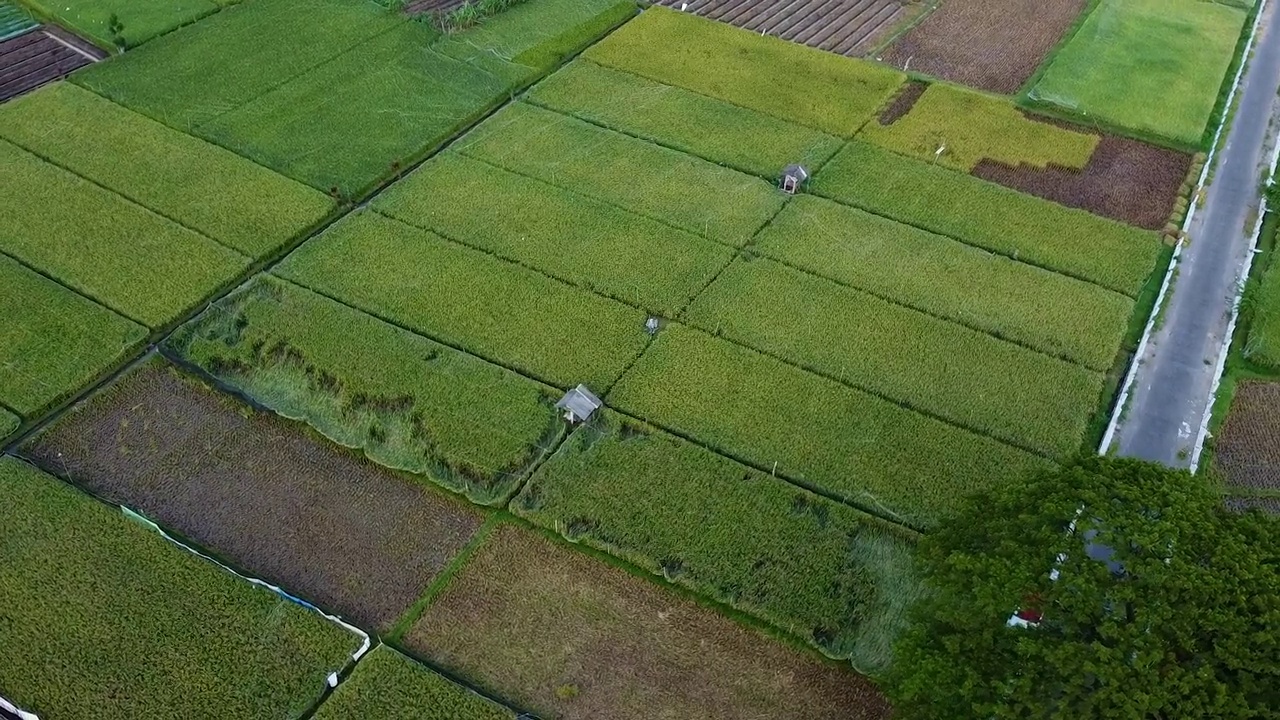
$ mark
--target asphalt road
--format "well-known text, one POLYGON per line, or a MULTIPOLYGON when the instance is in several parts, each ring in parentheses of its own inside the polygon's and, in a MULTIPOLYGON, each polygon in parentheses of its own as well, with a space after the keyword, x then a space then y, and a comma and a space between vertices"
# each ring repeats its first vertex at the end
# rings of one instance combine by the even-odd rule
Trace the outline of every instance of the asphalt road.
POLYGON ((1138 364, 1126 406, 1112 444, 1119 455, 1157 461, 1173 467, 1189 467, 1197 453, 1196 444, 1203 419, 1213 399, 1218 358, 1230 324, 1232 309, 1251 249, 1255 222, 1261 202, 1260 182, 1270 160, 1280 76, 1280 2, 1272 1, 1260 23, 1253 56, 1241 83, 1238 109, 1220 154, 1204 205, 1196 213, 1159 321, 1138 364))

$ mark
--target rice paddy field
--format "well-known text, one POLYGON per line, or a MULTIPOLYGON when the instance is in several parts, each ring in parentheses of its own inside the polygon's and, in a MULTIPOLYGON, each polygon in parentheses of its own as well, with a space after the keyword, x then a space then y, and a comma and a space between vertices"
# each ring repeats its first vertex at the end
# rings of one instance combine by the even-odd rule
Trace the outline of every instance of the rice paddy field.
MULTIPOLYGON (((1160 231, 1185 206, 1192 147, 1210 116, 1199 107, 1161 116, 1178 125, 1148 129, 1136 115, 1109 122, 1187 145, 1176 150, 1042 114, 1002 97, 670 9, 608 0, 526 0, 460 31, 368 0, 170 0, 145 7, 73 2, 36 10, 117 54, 0 106, 0 500, 16 514, 0 534, 7 561, 0 569, 0 698, 43 717, 519 718, 888 720, 893 710, 876 685, 922 586, 914 546, 968 494, 1043 471, 1095 446, 1169 252, 1160 231), (581 384, 602 402, 586 422, 568 421, 557 402, 581 384), (778 187, 790 164, 806 170, 794 195, 778 187)), ((1057 23, 1028 49, 1049 58, 1041 86, 1074 80, 1072 44, 1099 41, 1086 16, 1075 34, 1057 23)), ((930 47, 973 20, 958 8, 915 27, 930 47)), ((1020 57, 992 70, 999 78, 1029 77, 1036 63, 1020 57)), ((1271 358, 1270 315, 1258 314, 1257 362, 1271 358)))

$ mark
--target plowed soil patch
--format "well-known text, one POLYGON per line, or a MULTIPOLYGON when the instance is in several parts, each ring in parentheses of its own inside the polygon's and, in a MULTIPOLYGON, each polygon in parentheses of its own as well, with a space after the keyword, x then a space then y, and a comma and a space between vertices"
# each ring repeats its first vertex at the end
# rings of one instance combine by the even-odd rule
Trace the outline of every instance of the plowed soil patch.
POLYGON ((431 580, 476 532, 482 519, 465 506, 309 435, 294 424, 269 413, 254 412, 157 361, 138 368, 73 411, 25 448, 24 453, 49 471, 62 474, 99 495, 132 508, 191 539, 243 569, 369 628, 386 629, 423 593, 431 580))
POLYGON ((904 0, 656 0, 661 4, 746 29, 848 56, 856 56, 870 48, 876 40, 906 19, 907 11, 904 0))
POLYGON ((890 717, 889 704, 870 682, 843 666, 795 650, 649 582, 525 530, 507 524, 491 534, 404 639, 410 649, 544 717, 562 720, 619 720, 759 718, 774 720, 870 720, 890 717))
POLYGON ((929 84, 919 81, 911 81, 904 85, 897 95, 881 113, 878 118, 878 122, 883 126, 891 125, 896 121, 907 115, 927 89, 929 84))
MULTIPOLYGON (((1170 218, 1180 187, 1186 178, 1192 159, 1188 154, 1125 138, 1103 135, 1088 163, 1081 171, 1052 165, 1043 169, 1030 166, 1012 166, 990 160, 982 160, 971 173, 975 176, 1071 207, 1079 208, 1135 226, 1153 230, 1160 230, 1170 218)), ((1081 127, 1068 125, 1071 129, 1079 131, 1081 127)))
POLYGON ((56 29, 41 27, 0 43, 0 102, 7 100, 64 77, 80 67, 90 64, 101 57, 100 51, 87 49, 84 44, 56 29))
POLYGON ((1280 382, 1245 381, 1238 387, 1227 419, 1216 440, 1216 464, 1225 476, 1228 486, 1260 490, 1280 490, 1280 382))
POLYGON ((981 89, 1004 94, 1016 93, 1061 39, 1087 4, 1087 0, 947 0, 927 18, 900 38, 882 54, 881 59, 897 67, 924 73, 981 89))

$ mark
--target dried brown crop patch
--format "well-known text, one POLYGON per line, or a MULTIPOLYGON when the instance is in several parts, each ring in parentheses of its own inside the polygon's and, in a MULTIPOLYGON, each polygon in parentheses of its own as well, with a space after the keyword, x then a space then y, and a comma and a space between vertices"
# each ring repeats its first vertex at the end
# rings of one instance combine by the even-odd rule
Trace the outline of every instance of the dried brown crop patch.
POLYGON ((1086 6, 1088 0, 946 0, 940 7, 891 45, 881 56, 882 60, 900 68, 906 68, 977 88, 1003 94, 1014 94, 1031 77, 1048 54, 1059 42, 1086 6))
MULTIPOLYGON (((1099 144, 1085 167, 1080 170, 1051 165, 1043 169, 1026 165, 1012 166, 992 160, 983 160, 971 171, 974 176, 1065 205, 1147 229, 1160 230, 1169 221, 1193 160, 1189 154, 1130 139, 1101 134, 1099 144)), ((1052 121, 1027 114, 1030 118, 1059 125, 1078 132, 1086 131, 1079 126, 1052 121)))
POLYGON ((887 126, 907 115, 928 88, 928 83, 913 80, 906 83, 895 97, 878 116, 879 125, 887 126))
POLYGON ((721 718, 769 718, 773 720, 868 720, 889 717, 891 707, 868 680, 841 666, 791 648, 649 582, 513 525, 498 527, 404 638, 408 648, 544 717, 565 720, 680 718, 686 720, 721 718))
POLYGON ((1227 485, 1254 490, 1280 490, 1280 382, 1245 381, 1238 386, 1226 421, 1216 440, 1216 464, 1225 476, 1227 485))
POLYGON ((479 528, 482 519, 467 506, 333 446, 273 414, 256 412, 182 375, 163 362, 149 362, 77 408, 31 442, 23 452, 49 471, 62 474, 97 494, 137 510, 252 573, 365 626, 381 629, 390 627, 479 528))

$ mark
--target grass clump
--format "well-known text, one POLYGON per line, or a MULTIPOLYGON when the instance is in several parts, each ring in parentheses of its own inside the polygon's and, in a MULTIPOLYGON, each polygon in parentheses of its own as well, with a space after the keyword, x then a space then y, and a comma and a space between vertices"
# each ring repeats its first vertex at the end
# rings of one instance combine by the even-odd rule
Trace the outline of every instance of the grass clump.
POLYGON ((152 717, 298 717, 320 696, 328 673, 341 668, 362 640, 321 616, 252 584, 172 544, 106 506, 18 460, 0 457, 0 503, 11 515, 0 527, 0 547, 5 547, 5 561, 0 566, 0 684, 7 698, 41 717, 73 717, 113 719, 152 717))
POLYGON ((377 718, 381 720, 514 720, 514 713, 461 687, 385 645, 380 645, 360 661, 351 677, 344 681, 319 708, 313 717, 317 720, 349 720, 353 718, 377 718))
POLYGON ((961 173, 902 156, 870 144, 853 140, 811 180, 811 189, 816 194, 976 246, 1136 297, 1155 267, 1162 246, 1156 234, 1030 196, 961 173))
POLYGON ((912 540, 904 533, 848 507, 813 494, 660 431, 606 413, 580 429, 538 471, 512 505, 513 511, 576 542, 583 542, 772 623, 812 643, 833 657, 850 658, 863 670, 884 668, 889 660, 889 641, 902 625, 905 609, 920 591, 910 559, 912 540))
POLYGON ((606 398, 611 406, 761 468, 815 486, 879 515, 918 527, 928 527, 962 495, 1025 475, 1052 465, 1043 458, 931 418, 689 327, 670 325, 606 398))
POLYGON ((906 78, 903 74, 866 61, 840 56, 666 8, 652 7, 621 29, 590 48, 583 56, 596 63, 649 78, 661 83, 683 87, 708 96, 841 137, 850 137, 864 125, 906 78))

